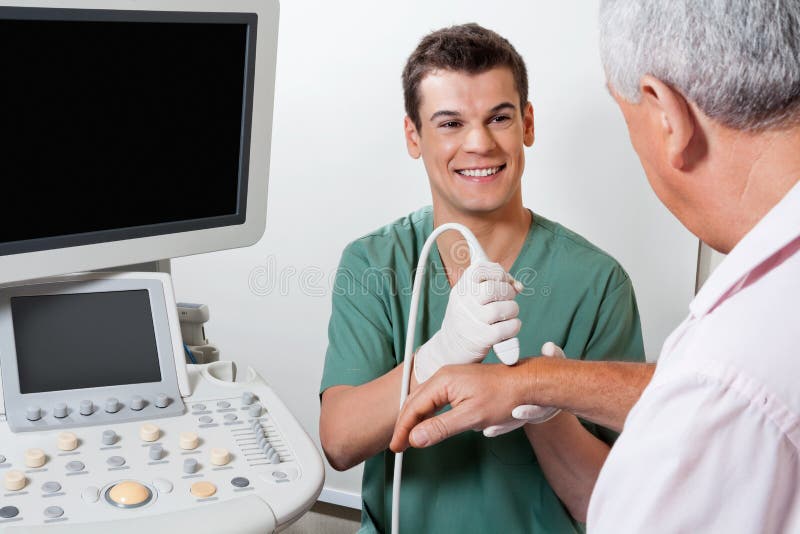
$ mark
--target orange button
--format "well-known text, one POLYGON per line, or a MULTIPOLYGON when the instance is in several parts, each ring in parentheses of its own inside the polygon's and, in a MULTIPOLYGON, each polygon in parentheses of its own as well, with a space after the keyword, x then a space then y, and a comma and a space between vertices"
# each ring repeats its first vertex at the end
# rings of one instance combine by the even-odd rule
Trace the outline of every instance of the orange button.
POLYGON ((108 498, 117 504, 123 507, 135 507, 149 501, 152 495, 151 491, 146 486, 134 481, 125 481, 117 484, 109 491, 108 498))
POLYGON ((205 498, 213 496, 216 492, 216 487, 213 483, 205 481, 199 481, 201 482, 196 482, 191 486, 190 491, 192 495, 198 498, 205 498))

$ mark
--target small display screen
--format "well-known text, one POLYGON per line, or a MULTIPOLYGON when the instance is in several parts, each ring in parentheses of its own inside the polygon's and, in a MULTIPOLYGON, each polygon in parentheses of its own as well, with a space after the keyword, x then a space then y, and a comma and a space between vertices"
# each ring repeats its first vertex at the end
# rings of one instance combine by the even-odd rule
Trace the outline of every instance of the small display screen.
POLYGON ((12 297, 10 301, 17 358, 21 394, 156 382, 161 382, 158 352, 148 290, 124 291, 12 297))

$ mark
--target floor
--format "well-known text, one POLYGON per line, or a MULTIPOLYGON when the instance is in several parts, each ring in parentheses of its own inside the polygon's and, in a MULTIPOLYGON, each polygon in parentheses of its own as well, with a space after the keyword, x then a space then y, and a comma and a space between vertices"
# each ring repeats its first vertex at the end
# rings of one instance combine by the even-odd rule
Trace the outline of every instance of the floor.
POLYGON ((355 534, 360 527, 360 510, 343 507, 321 502, 317 502, 310 511, 293 524, 284 532, 288 534, 355 534))

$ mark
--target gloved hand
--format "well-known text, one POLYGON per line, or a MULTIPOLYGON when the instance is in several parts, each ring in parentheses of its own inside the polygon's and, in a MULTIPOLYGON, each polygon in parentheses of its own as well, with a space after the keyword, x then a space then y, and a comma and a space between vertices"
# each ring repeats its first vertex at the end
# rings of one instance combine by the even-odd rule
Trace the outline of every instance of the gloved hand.
POLYGON ((517 317, 520 309, 513 299, 524 287, 498 264, 486 262, 476 262, 465 270, 463 274, 451 291, 444 319, 440 330, 418 349, 414 361, 414 371, 418 382, 422 383, 444 365, 472 363, 482 361, 493 345, 515 337, 521 328, 521 322, 517 317))
MULTIPOLYGON (((514 408, 511 415, 515 420, 503 424, 490 426, 483 430, 484 437, 495 437, 506 433, 521 427, 528 423, 535 424, 546 422, 556 416, 562 410, 554 407, 544 407, 536 405, 521 405, 514 408)), ((542 347, 541 352, 542 356, 566 358, 561 348, 556 345, 552 342, 547 342, 542 347)))

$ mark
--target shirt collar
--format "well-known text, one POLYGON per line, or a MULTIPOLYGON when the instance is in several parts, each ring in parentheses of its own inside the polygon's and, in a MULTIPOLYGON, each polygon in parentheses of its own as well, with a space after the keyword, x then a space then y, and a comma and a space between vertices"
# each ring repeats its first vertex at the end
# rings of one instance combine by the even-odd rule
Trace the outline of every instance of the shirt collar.
POLYGON ((692 315, 699 318, 710 312, 731 289, 735 285, 741 281, 748 273, 800 236, 800 182, 798 182, 740 241, 711 275, 694 298, 689 307, 692 315))

